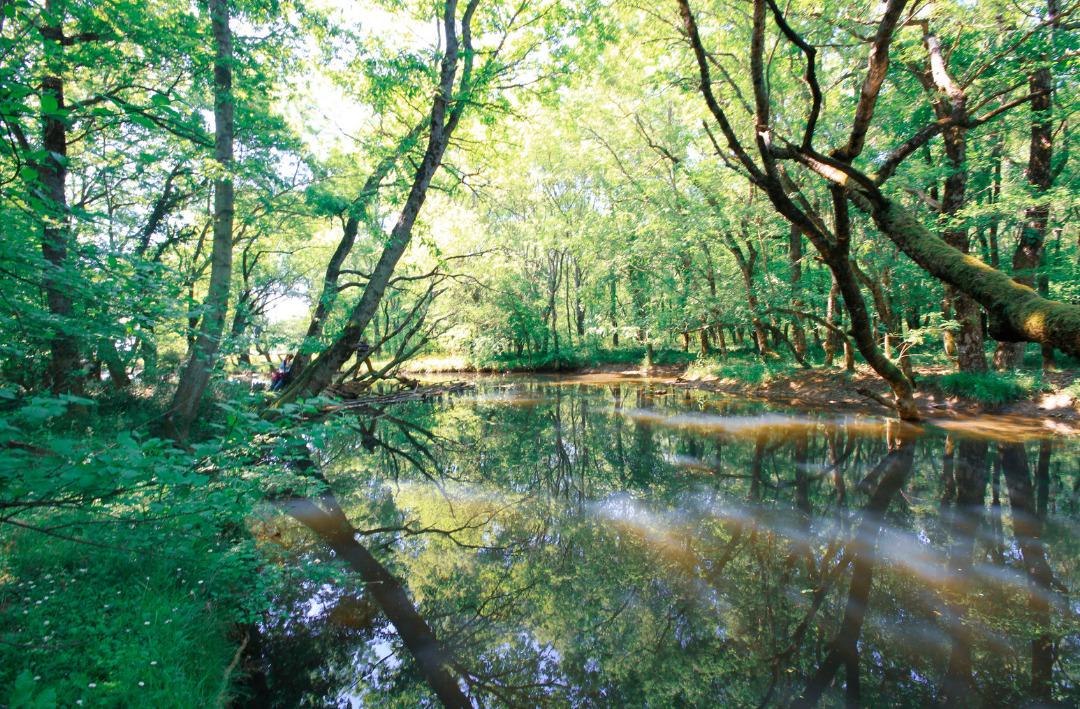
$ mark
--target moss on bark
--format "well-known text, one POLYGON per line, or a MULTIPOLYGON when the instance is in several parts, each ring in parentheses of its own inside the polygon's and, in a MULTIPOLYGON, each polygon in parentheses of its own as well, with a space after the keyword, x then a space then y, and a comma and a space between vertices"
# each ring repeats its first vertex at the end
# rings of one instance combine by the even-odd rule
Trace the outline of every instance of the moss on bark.
POLYGON ((909 211, 894 201, 883 199, 874 204, 858 198, 859 207, 868 209, 879 229, 903 251, 929 273, 970 296, 989 311, 991 335, 1000 341, 1013 342, 1034 342, 1055 347, 1073 356, 1080 356, 1080 307, 1043 298, 1031 288, 1016 281, 972 255, 964 253, 946 243, 930 231, 909 211))

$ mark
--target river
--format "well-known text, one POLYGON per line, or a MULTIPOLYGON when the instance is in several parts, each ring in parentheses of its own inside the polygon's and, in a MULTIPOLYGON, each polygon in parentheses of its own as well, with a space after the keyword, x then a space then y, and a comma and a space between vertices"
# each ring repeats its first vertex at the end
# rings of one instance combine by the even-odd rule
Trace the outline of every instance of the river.
POLYGON ((831 411, 798 411, 673 386, 670 382, 611 377, 491 377, 463 394, 388 407, 359 433, 337 436, 313 452, 328 488, 318 499, 287 502, 253 523, 268 547, 280 548, 283 567, 300 560, 324 572, 300 576, 258 625, 247 665, 257 668, 251 703, 261 706, 550 706, 555 707, 962 706, 1075 705, 1080 703, 1080 609, 1071 595, 1079 579, 1080 442, 988 417, 969 424, 909 426, 885 419, 831 411))

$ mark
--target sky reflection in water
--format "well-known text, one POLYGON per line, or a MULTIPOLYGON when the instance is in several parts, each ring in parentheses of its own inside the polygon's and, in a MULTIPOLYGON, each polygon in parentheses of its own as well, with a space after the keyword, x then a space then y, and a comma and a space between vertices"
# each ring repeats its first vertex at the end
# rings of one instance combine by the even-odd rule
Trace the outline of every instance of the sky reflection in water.
MULTIPOLYGON (((341 439, 319 454, 349 536, 394 576, 468 703, 485 706, 834 706, 851 700, 870 706, 998 706, 1080 702, 1077 611, 1068 599, 1078 573, 1077 488, 1080 483, 1080 445, 993 420, 970 426, 905 426, 875 418, 769 410, 763 405, 641 382, 501 379, 479 380, 476 392, 441 402, 393 408, 375 427, 380 444, 370 453, 354 439, 341 439)), ((279 599, 279 616, 262 624, 263 703, 386 706, 438 704, 430 679, 370 591, 345 572, 333 584, 298 588, 292 597, 279 599)), ((282 518, 276 521, 294 554, 331 560, 326 529, 282 518)))

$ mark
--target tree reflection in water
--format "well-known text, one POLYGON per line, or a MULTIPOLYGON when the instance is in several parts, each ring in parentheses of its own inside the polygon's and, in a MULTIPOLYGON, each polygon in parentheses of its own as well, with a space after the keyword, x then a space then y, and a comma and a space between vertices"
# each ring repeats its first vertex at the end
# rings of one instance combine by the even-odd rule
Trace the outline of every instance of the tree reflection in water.
POLYGON ((432 404, 402 405, 376 418, 363 437, 341 437, 313 454, 332 494, 317 500, 292 500, 285 508, 303 527, 280 524, 296 558, 328 554, 347 569, 342 579, 280 600, 285 621, 262 622, 256 658, 285 704, 496 706, 989 706, 1078 701, 1080 694, 1070 678, 1080 675, 1076 614, 1066 602, 1080 555, 1074 541, 1080 447, 1075 441, 1047 439, 1026 443, 1002 427, 1005 439, 917 428, 872 419, 767 411, 764 406, 630 382, 561 385, 557 380, 481 380, 476 393, 432 404))

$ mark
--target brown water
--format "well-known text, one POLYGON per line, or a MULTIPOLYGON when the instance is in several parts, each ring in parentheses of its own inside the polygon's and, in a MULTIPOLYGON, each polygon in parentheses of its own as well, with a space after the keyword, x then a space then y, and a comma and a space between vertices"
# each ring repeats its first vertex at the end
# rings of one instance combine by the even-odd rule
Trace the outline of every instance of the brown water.
POLYGON ((1030 436, 1034 429, 991 418, 946 429, 822 411, 801 412, 671 387, 662 382, 601 379, 490 377, 478 379, 476 391, 438 402, 395 406, 367 425, 370 432, 335 439, 316 452, 330 489, 320 500, 294 502, 267 523, 292 557, 326 569, 324 577, 298 584, 263 621, 252 659, 264 669, 254 703, 264 706, 704 706, 1001 706, 1076 705, 1080 698, 1080 625, 1071 591, 1078 586, 1080 447, 1075 439, 1030 436))

